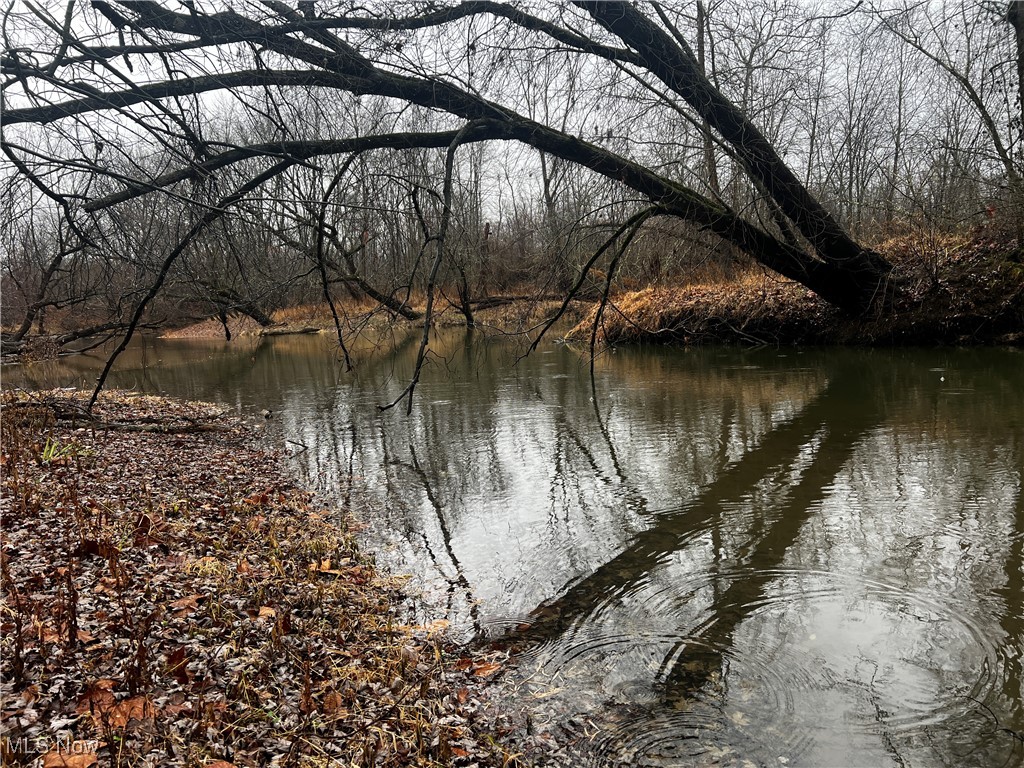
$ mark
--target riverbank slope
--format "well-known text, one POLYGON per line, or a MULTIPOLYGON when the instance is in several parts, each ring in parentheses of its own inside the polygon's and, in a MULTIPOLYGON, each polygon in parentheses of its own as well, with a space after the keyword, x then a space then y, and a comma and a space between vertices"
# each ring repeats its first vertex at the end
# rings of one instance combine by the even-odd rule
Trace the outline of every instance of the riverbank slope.
POLYGON ((476 696, 501 667, 501 657, 452 647, 444 640, 443 625, 411 626, 400 616, 400 581, 382 576, 355 545, 350 511, 327 508, 290 480, 278 455, 261 446, 257 426, 225 415, 215 406, 116 392, 103 393, 91 418, 84 414, 82 393, 56 391, 41 393, 2 393, 2 514, 3 640, 0 720, 6 765, 127 765, 236 766, 291 765, 402 766, 515 765, 517 760, 495 741, 497 725, 476 696))
MULTIPOLYGON (((686 275, 635 290, 614 282, 604 308, 599 307, 603 286, 591 279, 582 295, 568 305, 566 313, 550 335, 588 344, 598 317, 596 340, 604 344, 664 343, 684 346, 717 343, 752 345, 824 344, 889 346, 930 345, 1024 344, 1024 257, 1020 243, 1002 238, 967 235, 942 237, 926 243, 920 236, 892 238, 878 248, 894 265, 889 296, 870 313, 854 317, 842 313, 799 284, 755 267, 742 268, 732 275, 686 275)), ((531 298, 525 288, 508 295, 479 298, 472 316, 481 332, 534 336, 561 307, 562 301, 551 295, 531 298)), ((310 305, 275 311, 273 332, 335 332, 328 306, 310 305)), ((338 305, 348 337, 370 330, 371 335, 389 322, 410 323, 389 316, 365 302, 340 301, 338 305)), ((221 322, 210 320, 165 333, 170 338, 225 338, 221 322)), ((458 306, 441 301, 436 318, 438 325, 462 325, 466 320, 458 306)), ((255 335, 267 332, 247 318, 232 317, 229 321, 231 335, 255 335)), ((422 300, 409 306, 422 313, 422 300)))
MULTIPOLYGON (((596 338, 603 343, 665 343, 685 345, 725 343, 756 345, 821 344, 888 346, 931 345, 1024 344, 1024 260, 1018 243, 979 238, 949 237, 922 253, 920 241, 912 238, 895 239, 884 245, 883 252, 894 265, 891 294, 874 311, 855 317, 844 314, 798 284, 766 273, 749 273, 736 281, 692 284, 683 289, 656 287, 615 295, 600 314, 596 338)), ((567 334, 570 340, 589 342, 598 313, 597 305, 567 334)))

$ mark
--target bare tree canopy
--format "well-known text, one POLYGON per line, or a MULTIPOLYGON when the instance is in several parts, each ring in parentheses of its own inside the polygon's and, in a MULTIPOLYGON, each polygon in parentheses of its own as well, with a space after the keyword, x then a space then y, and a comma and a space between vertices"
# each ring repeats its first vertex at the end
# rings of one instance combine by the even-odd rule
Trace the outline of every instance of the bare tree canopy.
POLYGON ((883 306, 900 287, 889 262, 866 244, 867 221, 896 222, 952 207, 961 220, 1020 204, 1022 151, 1019 91, 1020 5, 978 10, 936 4, 824 7, 766 0, 747 6, 703 2, 674 6, 622 2, 510 3, 476 0, 456 4, 245 1, 237 3, 136 0, 9 7, 3 18, 3 151, 9 164, 5 181, 12 198, 32 202, 31 222, 6 237, 33 265, 30 280, 18 272, 25 318, 7 341, 21 339, 44 308, 104 294, 112 316, 133 327, 158 297, 222 317, 239 311, 263 323, 289 284, 315 279, 333 312, 331 284, 371 298, 395 314, 418 318, 408 301, 413 284, 429 294, 452 273, 470 326, 475 286, 516 282, 510 271, 531 237, 541 242, 557 292, 580 286, 601 233, 580 234, 582 223, 612 233, 623 221, 670 221, 683 250, 700 241, 745 254, 851 314, 883 306), (542 222, 507 240, 503 259, 496 258, 490 220, 523 221, 531 215, 542 222), (132 254, 139 279, 111 294, 112 252, 132 254), (946 115, 946 137, 930 139, 923 128, 930 106, 946 115))

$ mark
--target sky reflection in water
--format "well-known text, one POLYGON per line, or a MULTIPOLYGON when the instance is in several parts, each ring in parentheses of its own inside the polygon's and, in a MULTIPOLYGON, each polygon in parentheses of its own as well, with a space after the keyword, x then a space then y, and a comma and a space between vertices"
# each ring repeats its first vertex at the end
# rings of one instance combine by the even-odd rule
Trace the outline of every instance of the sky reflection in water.
MULTIPOLYGON (((446 616, 463 637, 484 636, 510 643, 520 659, 507 689, 535 711, 536 725, 575 739, 573 759, 581 765, 832 765, 1013 766, 1024 762, 1021 690, 1024 619, 1024 353, 1006 350, 622 350, 599 358, 593 383, 585 360, 568 348, 551 345, 523 360, 509 343, 446 332, 419 390, 413 416, 376 410, 402 389, 416 350, 409 342, 364 357, 355 374, 343 374, 324 339, 303 337, 239 343, 153 342, 124 359, 113 384, 230 403, 249 416, 270 407, 275 435, 310 482, 338 496, 359 499, 369 544, 390 567, 408 573, 425 602, 424 618, 446 616)), ((88 383, 98 362, 74 358, 5 372, 5 385, 88 383)))

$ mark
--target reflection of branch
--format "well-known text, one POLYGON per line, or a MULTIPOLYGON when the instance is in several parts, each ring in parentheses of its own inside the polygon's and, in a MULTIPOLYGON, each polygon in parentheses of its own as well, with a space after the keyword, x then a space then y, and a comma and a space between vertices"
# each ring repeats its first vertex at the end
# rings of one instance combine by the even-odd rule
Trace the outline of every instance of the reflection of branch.
POLYGON ((464 590, 474 629, 479 633, 481 629, 478 604, 473 595, 472 589, 451 543, 451 534, 446 521, 443 507, 434 492, 426 473, 420 465, 414 448, 410 443, 411 464, 389 456, 386 437, 382 434, 382 446, 384 454, 384 465, 400 466, 410 471, 416 476, 423 488, 427 499, 434 512, 441 535, 444 548, 456 574, 454 578, 449 578, 441 567, 430 545, 429 539, 425 531, 418 531, 423 539, 428 554, 442 576, 449 585, 449 602, 448 609, 451 610, 451 598, 456 586, 464 590))
MULTIPOLYGON (((724 471, 692 502, 675 511, 658 516, 651 528, 637 535, 629 547, 586 577, 577 582, 558 598, 537 608, 533 615, 534 622, 524 633, 526 640, 544 640, 562 633, 571 625, 583 620, 613 595, 625 593, 632 585, 641 581, 668 556, 676 552, 702 527, 717 520, 725 506, 740 499, 774 470, 795 462, 809 441, 835 414, 837 408, 849 408, 849 403, 863 400, 864 389, 867 385, 863 371, 836 372, 823 392, 796 417, 768 434, 761 443, 724 471)), ((873 423, 873 418, 861 413, 856 419, 858 436, 873 423)))
POLYGON ((899 752, 886 725, 886 720, 888 716, 879 703, 879 697, 875 689, 875 681, 878 671, 878 666, 875 662, 871 680, 867 688, 869 700, 875 712, 875 720, 880 729, 880 736, 885 748, 900 768, 906 768, 906 764, 899 752))
POLYGON ((453 588, 456 584, 464 589, 474 628, 478 633, 481 629, 477 601, 473 598, 472 588, 467 579, 461 564, 454 551, 451 541, 451 535, 446 522, 443 508, 433 491, 428 478, 418 461, 414 447, 410 444, 409 448, 412 461, 412 469, 419 479, 423 486, 429 502, 434 511, 442 537, 442 541, 446 552, 457 574, 454 580, 448 579, 449 583, 453 588))
POLYGON ((972 696, 965 696, 966 699, 976 704, 984 709, 995 725, 997 731, 1008 734, 1013 740, 1019 742, 1024 746, 1024 732, 1020 732, 1002 725, 1000 720, 996 715, 988 704, 972 696))
MULTIPOLYGON (((616 476, 621 487, 625 489, 623 495, 630 509, 636 510, 645 515, 649 514, 648 501, 641 489, 631 482, 623 469, 608 426, 601 412, 600 407, 601 400, 598 396, 595 373, 591 365, 590 377, 591 395, 591 402, 600 434, 607 449, 616 476)), ((732 401, 728 400, 728 412, 731 413, 732 401)))
POLYGON ((829 432, 817 448, 814 458, 776 513, 776 520, 743 559, 750 571, 732 582, 715 600, 710 617, 685 640, 673 647, 662 665, 669 670, 662 677, 667 695, 677 696, 686 695, 706 684, 710 676, 721 669, 723 652, 732 645, 735 631, 761 602, 765 588, 778 578, 776 569, 783 563, 789 550, 798 540, 805 523, 812 518, 835 478, 849 460, 861 439, 877 420, 874 412, 857 410, 857 418, 829 420, 825 425, 829 432))
MULTIPOLYGON (((1024 471, 1019 475, 1016 501, 1013 508, 1013 525, 1014 534, 1011 538, 1010 550, 1007 554, 1004 570, 1006 585, 997 591, 1003 598, 1005 607, 999 623, 1006 635, 1005 645, 1009 648, 1024 648, 1024 471)), ((1020 653, 1007 654, 1005 662, 1007 668, 1003 680, 1003 693, 1013 713, 1019 716, 1024 710, 1021 693, 1024 682, 1024 664, 1020 653)))

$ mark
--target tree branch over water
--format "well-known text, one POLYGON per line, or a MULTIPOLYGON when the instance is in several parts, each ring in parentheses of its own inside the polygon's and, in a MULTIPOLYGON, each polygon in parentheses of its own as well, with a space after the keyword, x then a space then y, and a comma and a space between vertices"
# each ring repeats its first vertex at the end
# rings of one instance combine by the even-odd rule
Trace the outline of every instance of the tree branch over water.
MULTIPOLYGON (((903 287, 846 211, 871 209, 874 180, 854 190, 856 164, 885 168, 891 186, 903 178, 904 134, 892 159, 863 152, 849 161, 824 155, 828 95, 822 89, 833 75, 828 58, 832 30, 873 17, 858 6, 831 17, 778 8, 758 28, 745 29, 741 12, 701 7, 696 22, 681 9, 623 2, 506 3, 478 0, 440 7, 426 2, 346 8, 323 2, 296 10, 281 2, 191 6, 148 0, 123 0, 80 7, 59 18, 36 6, 4 12, 2 148, 12 163, 11 183, 35 196, 60 226, 91 238, 74 268, 87 271, 102 258, 131 265, 141 284, 131 289, 143 297, 155 283, 179 286, 184 280, 172 263, 169 273, 132 239, 177 226, 162 204, 203 217, 224 188, 240 188, 273 164, 289 161, 291 168, 246 205, 245 237, 254 241, 276 232, 274 247, 263 241, 259 270, 237 258, 231 266, 232 295, 298 304, 309 302, 281 299, 297 270, 277 249, 301 263, 318 238, 355 257, 344 284, 351 296, 385 297, 427 291, 431 270, 419 270, 419 226, 437 230, 446 207, 434 199, 423 211, 391 191, 417 189, 433 194, 451 181, 451 259, 438 263, 434 286, 443 299, 455 282, 467 325, 474 322, 471 297, 488 300, 486 285, 500 271, 503 290, 519 294, 530 281, 563 298, 587 271, 585 264, 600 242, 645 207, 658 209, 660 235, 648 237, 647 226, 604 281, 607 304, 622 282, 684 281, 695 250, 714 252, 726 275, 741 252, 767 270, 800 284, 851 317, 884 316, 903 287), (457 138, 466 148, 446 177, 443 153, 457 138), (355 153, 348 183, 324 187, 355 153), (291 216, 319 200, 324 216, 291 216), (818 66, 822 71, 804 79, 793 67, 818 66), (124 251, 108 256, 113 231, 124 251), (789 53, 800 53, 800 65, 787 65, 789 53), (254 270, 264 282, 249 286, 254 270)), ((1013 192, 1018 132, 987 99, 992 87, 934 54, 981 118, 1013 192)), ((42 244, 23 269, 7 271, 24 290, 23 319, 50 293, 42 244)), ((222 267, 207 231, 186 254, 191 276, 222 267), (205 265, 190 254, 204 243, 205 265)), ((193 279, 195 302, 224 309, 203 287, 220 283, 193 279)), ((317 293, 330 307, 333 276, 320 269, 317 293)), ((901 191, 885 193, 890 215, 901 191)))

